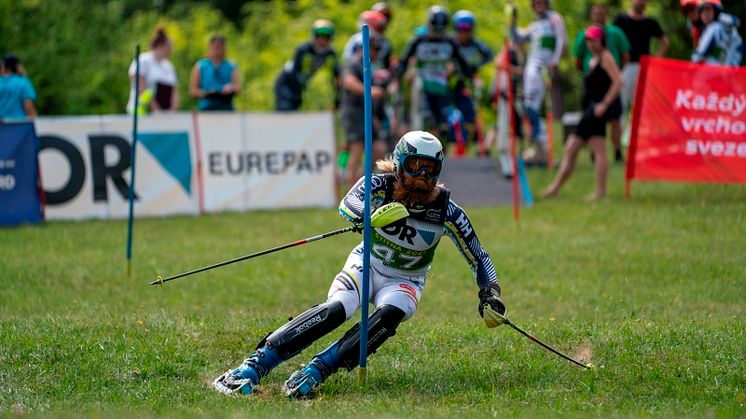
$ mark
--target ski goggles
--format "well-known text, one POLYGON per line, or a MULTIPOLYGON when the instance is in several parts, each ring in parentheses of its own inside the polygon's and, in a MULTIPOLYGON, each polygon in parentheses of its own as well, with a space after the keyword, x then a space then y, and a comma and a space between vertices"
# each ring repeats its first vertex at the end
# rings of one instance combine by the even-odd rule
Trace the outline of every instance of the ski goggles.
POLYGON ((334 28, 332 27, 325 27, 324 26, 320 27, 314 28, 313 33, 315 37, 327 37, 331 38, 334 34, 334 28))
POLYGON ((432 180, 438 178, 440 174, 442 166, 442 161, 438 159, 429 156, 415 155, 409 155, 402 161, 402 168, 404 172, 410 176, 417 176, 424 172, 427 178, 432 180))

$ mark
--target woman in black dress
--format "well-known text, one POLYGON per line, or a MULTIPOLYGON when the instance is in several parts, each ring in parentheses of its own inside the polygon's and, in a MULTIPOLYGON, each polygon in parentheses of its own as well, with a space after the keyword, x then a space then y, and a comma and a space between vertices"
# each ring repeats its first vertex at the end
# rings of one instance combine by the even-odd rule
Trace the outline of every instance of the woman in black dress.
POLYGON ((618 68, 612 55, 605 46, 604 31, 601 26, 594 25, 585 30, 585 41, 588 48, 593 54, 589 64, 591 69, 584 78, 584 89, 582 102, 584 113, 574 133, 569 138, 565 145, 565 153, 558 172, 554 179, 543 193, 543 197, 547 198, 555 196, 563 184, 573 172, 578 154, 583 145, 587 142, 594 156, 597 179, 596 191, 590 195, 589 199, 594 201, 604 197, 606 193, 606 181, 608 169, 608 161, 605 147, 606 125, 610 114, 614 114, 614 107, 622 106, 618 98, 622 83, 622 79, 618 68))

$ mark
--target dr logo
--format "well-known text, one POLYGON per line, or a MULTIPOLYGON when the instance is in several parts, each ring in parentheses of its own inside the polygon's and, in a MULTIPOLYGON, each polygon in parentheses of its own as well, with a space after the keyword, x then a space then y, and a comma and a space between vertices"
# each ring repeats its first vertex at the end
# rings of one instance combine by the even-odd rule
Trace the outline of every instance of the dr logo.
POLYGON ((406 240, 408 244, 414 245, 413 239, 417 233, 416 229, 412 227, 405 224, 397 224, 387 226, 382 229, 385 234, 393 236, 398 236, 398 240, 402 241, 406 240))

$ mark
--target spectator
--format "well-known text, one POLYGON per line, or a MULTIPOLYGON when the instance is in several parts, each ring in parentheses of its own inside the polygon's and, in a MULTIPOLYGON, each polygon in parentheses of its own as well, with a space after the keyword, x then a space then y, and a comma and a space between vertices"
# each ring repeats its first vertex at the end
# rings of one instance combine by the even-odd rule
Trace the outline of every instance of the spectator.
MULTIPOLYGON (((371 58, 371 67, 372 71, 385 71, 389 73, 393 70, 392 57, 393 48, 391 42, 383 35, 387 26, 388 22, 386 15, 378 11, 370 10, 361 13, 358 22, 359 31, 350 37, 343 50, 343 63, 347 64, 352 61, 358 61, 354 50, 362 45, 362 24, 368 24, 371 37, 375 36, 380 47, 375 59, 371 58)), ((393 140, 393 118, 389 118, 386 114, 382 114, 380 133, 384 138, 393 140)), ((393 110, 389 104, 381 105, 392 109, 389 113, 393 115, 393 110)))
POLYGON ((680 0, 680 7, 682 12, 686 19, 687 27, 689 29, 692 40, 693 48, 696 48, 702 31, 702 26, 699 20, 699 14, 697 6, 698 4, 698 0, 680 0))
MULTIPOLYGON (((626 36, 622 30, 613 24, 607 24, 607 20, 608 10, 606 5, 601 3, 591 5, 590 14, 590 19, 592 24, 599 25, 604 28, 606 45, 607 49, 613 56, 618 67, 623 68, 630 58, 630 44, 626 36)), ((584 32, 580 31, 577 36, 574 43, 574 55, 576 68, 586 74, 590 71, 589 63, 593 55, 586 45, 584 32)), ((621 105, 611 107, 611 109, 619 109, 619 115, 610 114, 611 133, 611 137, 615 152, 615 162, 623 162, 623 157, 621 149, 621 105)))
POLYGON ((416 35, 414 39, 410 41, 400 58, 396 73, 399 80, 403 78, 410 65, 416 69, 417 75, 422 81, 425 103, 431 114, 433 120, 425 125, 428 129, 436 132, 438 137, 446 137, 453 141, 449 124, 450 111, 453 105, 453 95, 448 80, 453 73, 453 65, 457 65, 466 77, 471 77, 471 70, 459 52, 458 46, 454 40, 446 35, 446 31, 450 18, 448 11, 440 6, 432 6, 428 12, 428 31, 426 35, 416 35))
POLYGON ((539 163, 546 160, 546 134, 542 128, 540 114, 545 92, 545 82, 542 73, 544 69, 549 69, 552 79, 557 73, 560 59, 567 41, 566 27, 562 18, 558 13, 550 10, 550 0, 532 0, 532 7, 537 17, 528 28, 516 28, 516 14, 512 13, 511 26, 511 39, 518 44, 531 42, 530 48, 525 66, 523 82, 525 111, 531 125, 531 134, 530 138, 532 146, 523 154, 527 161, 539 163))
POLYGON ((735 18, 722 12, 722 6, 719 0, 701 0, 698 6, 699 20, 702 26, 701 38, 692 55, 692 62, 707 63, 705 64, 739 66, 743 56, 743 42, 737 30, 737 23, 735 18))
POLYGON ((322 67, 330 63, 332 72, 336 98, 338 81, 339 69, 336 53, 331 48, 331 40, 334 34, 334 26, 330 20, 320 19, 314 22, 312 29, 313 39, 302 44, 296 48, 293 58, 285 64, 275 83, 276 111, 295 111, 299 109, 302 103, 303 92, 310 78, 322 67))
MULTIPOLYGON (((173 65, 169 60, 173 47, 171 39, 167 36, 164 28, 158 26, 150 42, 150 50, 139 56, 140 69, 139 92, 140 98, 137 113, 145 113, 163 111, 174 111, 178 109, 179 103, 179 95, 177 85, 177 76, 173 65)), ((127 106, 127 112, 131 114, 134 110, 135 86, 134 80, 136 69, 136 63, 134 59, 129 68, 129 74, 131 81, 131 87, 129 99, 127 106)))
POLYGON ((555 196, 563 184, 573 172, 578 153, 586 141, 593 153, 597 177, 597 184, 596 191, 588 198, 593 201, 603 198, 606 193, 606 180, 608 168, 605 146, 605 125, 613 111, 613 106, 621 106, 616 100, 622 85, 622 80, 614 58, 606 47, 603 27, 594 24, 585 31, 586 45, 593 55, 589 63, 590 70, 584 77, 583 107, 584 113, 574 133, 565 144, 565 152, 558 173, 543 193, 543 197, 547 198, 555 196))
POLYGON ((374 4, 371 8, 372 11, 374 11, 378 12, 382 14, 386 17, 387 21, 387 25, 390 24, 393 15, 391 6, 388 3, 384 2, 379 2, 374 4))
MULTIPOLYGON (((342 93, 341 106, 342 123, 345 134, 349 155, 349 159, 347 163, 347 179, 350 188, 362 175, 362 170, 358 167, 364 150, 364 96, 362 50, 362 37, 353 48, 353 58, 346 64, 341 76, 341 89, 342 93)), ((382 124, 385 118, 384 111, 384 104, 386 96, 386 88, 391 80, 391 73, 386 69, 377 69, 374 74, 371 84, 373 140, 373 162, 383 158, 386 152, 386 144, 382 124)), ((370 39, 370 57, 371 63, 377 58, 382 48, 381 38, 377 35, 372 35, 370 39)))
POLYGON ((34 103, 37 97, 35 90, 31 82, 27 77, 19 60, 14 54, 6 54, 2 62, 0 81, 0 119, 6 120, 11 119, 17 119, 36 118, 37 112, 34 103))
POLYGON ((371 34, 375 34, 379 37, 381 45, 381 49, 376 60, 370 59, 374 69, 385 68, 390 70, 391 64, 392 47, 390 41, 383 36, 385 30, 387 25, 387 19, 385 15, 377 11, 368 10, 361 13, 358 20, 358 32, 351 36, 343 49, 342 60, 345 64, 351 60, 356 60, 354 50, 362 41, 362 34, 361 29, 363 24, 367 24, 371 30, 371 34))
POLYGON ((386 19, 385 23, 381 29, 382 41, 380 56, 383 57, 378 59, 388 63, 389 69, 393 71, 393 67, 397 66, 397 57, 393 55, 393 47, 389 39, 385 36, 385 32, 392 20, 393 14, 391 6, 385 2, 378 2, 371 7, 371 10, 382 14, 386 19))
POLYGON ((659 39, 656 56, 664 56, 668 51, 669 41, 658 22, 654 19, 645 15, 644 10, 649 0, 632 0, 632 8, 629 12, 618 14, 613 23, 624 32, 630 43, 630 61, 622 68, 623 87, 621 93, 621 97, 623 108, 623 116, 630 108, 630 104, 634 102, 634 94, 639 73, 639 62, 641 55, 650 55, 650 42, 653 37, 659 39))
POLYGON ((515 137, 518 141, 523 139, 523 133, 522 126, 517 97, 518 88, 522 78, 523 68, 520 63, 519 52, 515 44, 511 42, 507 48, 503 48, 494 59, 494 63, 498 70, 497 76, 490 90, 493 94, 491 100, 497 112, 497 116, 494 126, 490 128, 485 138, 485 147, 489 153, 493 146, 497 143, 498 159, 503 176, 509 178, 513 177, 509 146, 511 131, 515 129, 515 137), (512 98, 512 102, 507 101, 512 98))
POLYGON ((475 134, 476 108, 475 103, 479 102, 483 85, 477 74, 479 68, 493 59, 494 53, 486 44, 474 38, 474 30, 476 23, 476 18, 473 12, 465 10, 455 12, 453 21, 456 32, 456 40, 460 53, 470 68, 472 77, 459 76, 455 87, 454 98, 455 103, 462 115, 464 123, 465 139, 472 142, 475 134))
POLYGON ((197 107, 201 111, 234 111, 233 98, 240 90, 240 82, 236 64, 225 58, 225 37, 216 34, 210 41, 206 58, 202 58, 196 63, 191 72, 189 89, 192 96, 199 99, 197 107))

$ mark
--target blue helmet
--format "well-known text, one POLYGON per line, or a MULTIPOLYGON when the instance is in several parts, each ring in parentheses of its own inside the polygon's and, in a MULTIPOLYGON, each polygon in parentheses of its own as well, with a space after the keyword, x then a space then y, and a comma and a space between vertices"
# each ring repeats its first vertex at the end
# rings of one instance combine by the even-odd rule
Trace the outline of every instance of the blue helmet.
POLYGON ((430 133, 423 131, 410 131, 401 137, 393 152, 394 168, 397 173, 404 172, 411 176, 416 176, 424 172, 429 179, 437 179, 440 174, 444 157, 443 148, 440 140, 430 133))
POLYGON ((473 30, 476 24, 476 18, 473 12, 466 10, 458 10, 453 16, 453 21, 454 27, 457 31, 464 30, 473 30))

